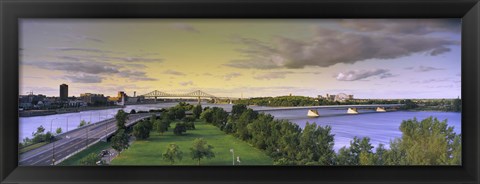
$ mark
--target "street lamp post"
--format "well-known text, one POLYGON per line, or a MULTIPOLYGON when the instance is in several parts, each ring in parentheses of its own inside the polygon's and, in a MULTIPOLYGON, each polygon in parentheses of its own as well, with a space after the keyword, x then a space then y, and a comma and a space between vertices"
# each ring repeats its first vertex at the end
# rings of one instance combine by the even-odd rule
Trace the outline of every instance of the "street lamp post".
POLYGON ((231 147, 230 151, 232 154, 232 165, 235 165, 234 154, 234 149, 232 148, 231 147))
MULTIPOLYGON (((55 165, 55 140, 53 140, 52 149, 52 165, 55 165)), ((52 131, 52 126, 53 120, 58 119, 56 118, 55 118, 51 120, 50 127, 50 135, 53 137, 50 137, 51 140, 54 139, 52 131)))
POLYGON ((86 147, 88 147, 88 137, 89 127, 87 124, 85 128, 86 128, 86 147))

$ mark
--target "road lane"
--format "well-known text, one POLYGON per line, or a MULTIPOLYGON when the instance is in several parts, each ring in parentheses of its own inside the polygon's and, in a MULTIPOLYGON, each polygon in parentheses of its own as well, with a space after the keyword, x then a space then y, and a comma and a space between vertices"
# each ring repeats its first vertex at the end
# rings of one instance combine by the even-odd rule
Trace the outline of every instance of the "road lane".
MULTIPOLYGON (((89 125, 86 127, 81 129, 77 129, 70 132, 65 133, 61 135, 62 139, 58 140, 53 143, 48 144, 39 148, 30 151, 20 155, 20 159, 19 166, 42 165, 50 165, 53 163, 53 159, 57 161, 76 152, 78 150, 85 148, 87 145, 99 140, 101 138, 105 137, 106 134, 113 134, 117 129, 115 120, 114 118, 97 123, 89 125), (55 143, 55 149, 53 148, 55 143), (65 138, 68 136, 70 138, 65 138)), ((132 114, 134 115, 129 115, 129 119, 125 125, 129 126, 133 124, 142 119, 148 118, 153 114, 132 114)))

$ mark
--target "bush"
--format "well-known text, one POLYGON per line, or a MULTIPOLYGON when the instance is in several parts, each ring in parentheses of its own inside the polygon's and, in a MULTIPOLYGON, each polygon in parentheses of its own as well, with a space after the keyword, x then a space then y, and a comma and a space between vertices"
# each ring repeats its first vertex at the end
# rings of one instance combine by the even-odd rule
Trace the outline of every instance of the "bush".
POLYGON ((96 161, 97 163, 100 159, 100 157, 95 153, 90 153, 90 154, 83 158, 79 161, 81 165, 87 166, 91 166, 96 165, 96 161))

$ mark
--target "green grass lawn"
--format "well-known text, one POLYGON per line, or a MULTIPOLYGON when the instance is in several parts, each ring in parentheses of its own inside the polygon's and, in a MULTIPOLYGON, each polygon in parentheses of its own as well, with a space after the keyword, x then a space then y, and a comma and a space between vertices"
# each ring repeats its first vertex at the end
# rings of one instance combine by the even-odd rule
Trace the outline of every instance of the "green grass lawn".
POLYGON ((188 130, 186 134, 181 136, 174 135, 171 128, 162 135, 155 132, 152 132, 147 140, 138 140, 133 143, 130 148, 122 152, 118 157, 113 160, 111 165, 170 165, 170 163, 162 159, 162 155, 166 148, 170 143, 174 143, 178 145, 183 153, 183 159, 179 162, 175 163, 175 165, 197 165, 197 161, 192 159, 190 155, 190 147, 192 147, 193 141, 196 138, 204 138, 208 143, 214 147, 215 158, 209 159, 202 159, 200 165, 232 165, 232 155, 229 149, 233 148, 235 153, 235 161, 237 156, 240 156, 241 165, 273 165, 273 160, 262 151, 249 145, 245 142, 238 139, 221 131, 217 127, 201 122, 195 122, 196 130, 188 130))
POLYGON ((60 163, 59 165, 64 166, 78 166, 80 165, 79 161, 91 153, 95 153, 98 154, 103 150, 108 148, 111 147, 111 143, 110 142, 106 143, 106 142, 101 141, 97 143, 80 152, 65 160, 60 163))

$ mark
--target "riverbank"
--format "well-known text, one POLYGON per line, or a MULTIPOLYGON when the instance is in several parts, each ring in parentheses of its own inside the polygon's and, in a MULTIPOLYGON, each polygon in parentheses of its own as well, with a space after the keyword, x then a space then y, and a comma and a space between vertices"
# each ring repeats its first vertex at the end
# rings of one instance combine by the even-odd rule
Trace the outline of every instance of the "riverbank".
POLYGON ((74 108, 59 109, 49 110, 35 110, 19 111, 19 117, 25 117, 42 116, 58 114, 60 114, 75 113, 83 111, 99 110, 112 109, 119 108, 123 108, 123 106, 104 106, 102 107, 94 107, 74 108))

